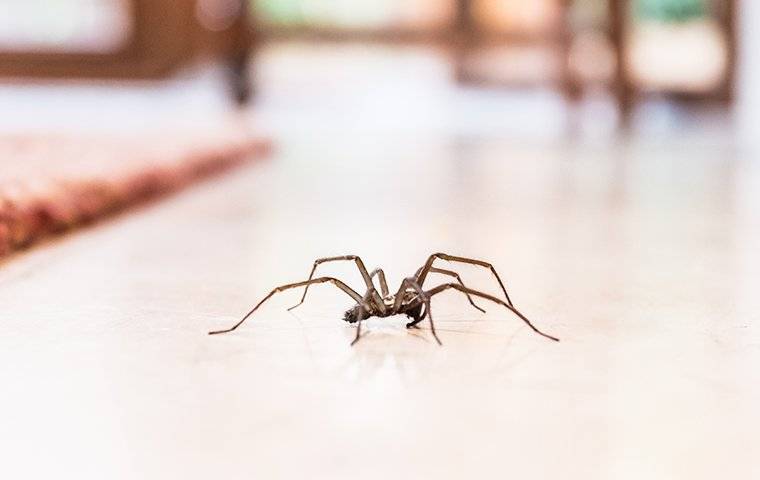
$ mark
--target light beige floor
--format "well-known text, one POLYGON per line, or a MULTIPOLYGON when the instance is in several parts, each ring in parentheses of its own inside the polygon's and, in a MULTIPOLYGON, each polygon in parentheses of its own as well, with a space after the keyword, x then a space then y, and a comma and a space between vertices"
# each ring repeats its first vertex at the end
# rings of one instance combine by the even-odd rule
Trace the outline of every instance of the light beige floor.
MULTIPOLYGON (((699 134, 653 135, 591 140, 583 136, 564 136, 551 98, 545 111, 492 93, 453 91, 439 82, 440 58, 400 54, 348 49, 371 64, 370 75, 383 83, 364 82, 354 62, 336 61, 331 68, 345 79, 290 75, 277 56, 262 59, 263 92, 254 117, 274 130, 279 147, 273 159, 198 187, 162 203, 33 250, 0 264, 0 478, 476 478, 669 479, 760 478, 760 413, 760 220, 760 163, 727 138, 699 134), (316 256, 360 253, 370 267, 383 266, 393 286, 416 269, 432 250, 476 256, 492 261, 505 278, 516 305, 544 329, 563 338, 559 345, 534 335, 513 316, 491 304, 483 316, 453 292, 437 297, 433 306, 444 347, 437 347, 426 330, 406 331, 403 318, 370 321, 361 343, 349 348, 354 329, 339 320, 351 301, 329 287, 314 288, 306 305, 290 314, 284 310, 299 298, 295 292, 276 297, 235 334, 210 338, 204 332, 231 324, 275 285, 305 278, 316 256), (539 133, 518 136, 523 127, 539 133)), ((496 291, 486 273, 462 267, 463 276, 473 287, 496 291)), ((350 265, 324 268, 359 288, 359 277, 350 265)))
MULTIPOLYGON (((760 171, 730 148, 651 147, 634 144, 599 147, 482 141, 462 144, 394 138, 378 148, 373 138, 323 139, 286 143, 272 160, 202 186, 168 201, 12 259, 0 269, 1 444, 3 477, 156 478, 458 478, 471 475, 486 478, 757 478, 760 335, 757 325, 760 232, 756 212, 760 171), (285 310, 298 294, 281 294, 237 333, 211 338, 204 332, 229 324, 275 285, 305 277, 315 256, 360 253, 369 265, 383 265, 393 284, 415 269, 432 249, 489 258, 504 275, 516 304, 538 324, 563 339, 558 345, 535 336, 507 312, 491 305, 483 317, 453 292, 433 302, 444 347, 435 346, 426 329, 409 333, 398 318, 372 321, 358 346, 348 347, 354 329, 339 320, 351 301, 327 287, 316 288, 305 306, 289 315, 285 310)), ((494 291, 490 278, 477 270, 461 269, 471 285, 494 291)), ((335 266, 324 269, 360 285, 352 268, 335 266)))

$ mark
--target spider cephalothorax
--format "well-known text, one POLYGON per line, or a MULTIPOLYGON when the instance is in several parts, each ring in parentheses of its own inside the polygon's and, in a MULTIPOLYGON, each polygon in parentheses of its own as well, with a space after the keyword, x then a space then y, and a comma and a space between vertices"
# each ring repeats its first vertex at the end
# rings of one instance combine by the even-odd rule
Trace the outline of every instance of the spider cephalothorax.
POLYGON ((430 256, 424 265, 413 276, 404 279, 396 294, 390 295, 383 270, 378 268, 369 273, 358 256, 351 255, 322 258, 315 261, 308 280, 281 286, 274 289, 237 323, 229 329, 208 332, 212 334, 226 333, 236 329, 267 300, 276 293, 293 288, 305 287, 301 301, 290 309, 295 308, 303 303, 310 285, 322 283, 332 283, 355 300, 356 304, 344 313, 343 321, 357 324, 357 332, 352 345, 358 341, 361 335, 361 321, 371 317, 386 317, 403 313, 412 320, 406 326, 411 329, 427 317, 436 342, 441 343, 436 333, 430 308, 430 297, 449 289, 454 289, 464 293, 473 307, 483 312, 474 302, 471 296, 477 296, 504 306, 515 314, 535 332, 551 340, 559 341, 559 339, 540 331, 521 313, 515 308, 500 278, 491 264, 483 261, 439 253, 430 256), (432 267, 436 259, 469 264, 490 269, 505 296, 505 300, 466 287, 456 272, 432 267), (366 293, 362 296, 338 279, 330 277, 313 278, 319 264, 334 261, 354 261, 366 285, 366 293), (454 278, 457 282, 445 283, 426 291, 421 287, 429 273, 437 273, 454 278), (372 279, 378 277, 380 293, 376 288, 372 279))

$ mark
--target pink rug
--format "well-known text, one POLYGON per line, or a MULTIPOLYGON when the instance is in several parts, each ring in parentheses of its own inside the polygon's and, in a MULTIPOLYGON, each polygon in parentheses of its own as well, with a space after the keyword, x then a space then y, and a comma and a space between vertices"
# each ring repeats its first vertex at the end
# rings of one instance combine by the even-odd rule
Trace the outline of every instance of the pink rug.
POLYGON ((181 131, 158 135, 120 136, 26 135, 0 136, 0 257, 30 245, 45 237, 67 231, 138 204, 178 190, 196 181, 266 155, 269 150, 269 142, 247 131, 225 129, 218 131, 181 131))

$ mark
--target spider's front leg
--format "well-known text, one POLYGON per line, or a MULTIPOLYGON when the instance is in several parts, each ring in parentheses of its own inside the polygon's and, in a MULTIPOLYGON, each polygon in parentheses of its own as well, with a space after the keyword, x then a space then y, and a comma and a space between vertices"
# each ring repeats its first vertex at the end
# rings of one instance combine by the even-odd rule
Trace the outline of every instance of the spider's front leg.
POLYGON ((227 329, 212 331, 208 335, 213 335, 231 332, 238 328, 244 322, 264 303, 275 294, 289 289, 312 285, 312 284, 331 283, 346 293, 360 305, 361 305, 366 312, 370 312, 372 307, 355 291, 339 280, 331 277, 323 277, 280 286, 274 289, 251 309, 238 323, 227 329))
POLYGON ((427 293, 423 291, 421 287, 413 277, 409 277, 404 279, 395 297, 393 308, 393 312, 401 313, 401 309, 404 298, 404 294, 410 289, 414 290, 419 300, 425 307, 425 312, 421 314, 418 313, 415 319, 407 324, 407 329, 416 325, 426 317, 428 318, 432 334, 438 344, 443 345, 438 337, 436 332, 431 310, 429 297, 427 293))
MULTIPOLYGON (((313 267, 309 276, 309 280, 312 279, 318 266, 323 263, 338 261, 354 261, 364 281, 369 294, 369 298, 378 310, 384 314, 386 310, 385 305, 375 288, 370 275, 360 257, 355 255, 343 255, 345 256, 327 257, 315 260, 313 267)), ((289 312, 299 306, 304 302, 308 291, 309 285, 307 284, 301 299, 299 303, 289 308, 289 312)))
POLYGON ((447 283, 439 286, 425 292, 428 298, 449 289, 454 289, 464 293, 480 297, 501 305, 505 307, 516 315, 528 326, 536 333, 544 337, 554 341, 559 342, 558 338, 543 332, 533 325, 531 321, 515 308, 511 305, 498 298, 488 294, 471 289, 455 283, 447 283))
MULTIPOLYGON (((465 257, 460 257, 442 253, 433 253, 429 258, 416 276, 416 280, 419 285, 424 285, 427 274, 433 271, 433 264, 437 258, 451 262, 463 263, 478 266, 489 269, 496 279, 504 294, 507 302, 510 307, 515 308, 501 279, 492 264, 484 261, 465 257)), ((466 289, 468 288, 461 285, 466 289)))
MULTIPOLYGON (((436 273, 452 277, 456 279, 458 283, 464 287, 466 287, 459 274, 453 271, 431 267, 430 267, 428 273, 436 273)), ((475 308, 483 313, 486 313, 486 311, 475 303, 470 295, 466 294, 468 300, 471 305, 475 308)), ((418 277, 423 267, 420 267, 415 274, 415 278, 418 277)))

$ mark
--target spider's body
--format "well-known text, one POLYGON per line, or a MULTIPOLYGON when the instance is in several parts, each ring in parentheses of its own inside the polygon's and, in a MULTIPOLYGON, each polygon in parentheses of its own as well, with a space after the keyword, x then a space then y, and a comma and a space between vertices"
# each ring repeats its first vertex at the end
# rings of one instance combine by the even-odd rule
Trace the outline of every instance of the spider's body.
POLYGON ((411 320, 406 326, 410 329, 428 317, 433 336, 439 344, 441 343, 435 331, 430 305, 430 297, 449 289, 454 289, 464 293, 473 307, 485 312, 472 301, 472 296, 480 297, 501 305, 514 313, 535 332, 551 340, 560 341, 555 337, 541 332, 521 313, 514 307, 500 278, 491 264, 478 260, 438 253, 430 256, 424 265, 412 277, 404 278, 396 294, 390 294, 383 270, 378 268, 369 274, 359 256, 350 255, 324 258, 315 261, 308 280, 281 286, 274 289, 236 324, 228 329, 209 332, 211 334, 227 333, 236 329, 266 301, 276 293, 293 288, 305 287, 301 301, 289 310, 295 308, 304 302, 310 284, 331 283, 353 298, 356 304, 344 313, 343 321, 357 324, 357 333, 352 345, 359 340, 361 333, 361 321, 371 317, 387 317, 400 314, 408 316, 411 320), (466 287, 457 272, 432 267, 436 259, 469 264, 488 268, 497 280, 505 297, 505 300, 466 287), (319 264, 333 261, 354 261, 366 285, 366 293, 362 296, 338 279, 330 277, 313 278, 319 264), (456 282, 442 284, 426 291, 422 287, 429 273, 437 273, 454 278, 456 282), (378 277, 380 292, 376 287, 373 280, 374 276, 378 277))
POLYGON ((422 320, 423 306, 424 302, 418 299, 416 295, 407 293, 402 301, 401 308, 397 312, 393 307, 393 302, 396 295, 390 295, 384 299, 386 307, 386 312, 381 312, 372 307, 370 311, 365 313, 364 307, 358 303, 344 313, 343 320, 349 323, 356 323, 362 320, 372 317, 378 317, 382 318, 400 314, 404 314, 413 321, 409 323, 417 323, 422 320))

